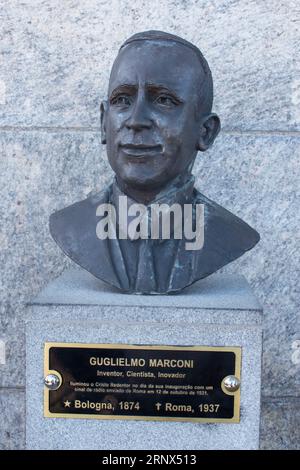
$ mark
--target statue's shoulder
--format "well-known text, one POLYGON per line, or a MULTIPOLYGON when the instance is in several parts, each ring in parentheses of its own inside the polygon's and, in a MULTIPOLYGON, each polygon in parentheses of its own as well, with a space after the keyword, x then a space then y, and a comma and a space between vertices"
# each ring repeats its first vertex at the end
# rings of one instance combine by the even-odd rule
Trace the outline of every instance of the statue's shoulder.
POLYGON ((51 214, 49 221, 49 227, 51 235, 58 245, 70 256, 69 247, 73 246, 78 248, 78 244, 82 245, 95 238, 95 229, 97 222, 96 210, 99 205, 109 201, 110 187, 109 187, 99 192, 92 192, 84 199, 57 211, 51 214))
POLYGON ((97 215, 97 209, 100 204, 104 204, 109 202, 111 187, 110 185, 108 188, 97 193, 91 193, 84 199, 53 213, 50 217, 49 222, 50 232, 54 240, 66 255, 79 265, 100 279, 119 288, 119 283, 114 271, 110 258, 106 240, 100 240, 97 236, 96 229, 99 218, 97 215))
POLYGON ((205 208, 205 219, 206 239, 217 246, 232 254, 232 257, 235 258, 254 247, 260 239, 259 233, 247 223, 245 221, 195 189, 194 190, 194 203, 203 204, 205 208))

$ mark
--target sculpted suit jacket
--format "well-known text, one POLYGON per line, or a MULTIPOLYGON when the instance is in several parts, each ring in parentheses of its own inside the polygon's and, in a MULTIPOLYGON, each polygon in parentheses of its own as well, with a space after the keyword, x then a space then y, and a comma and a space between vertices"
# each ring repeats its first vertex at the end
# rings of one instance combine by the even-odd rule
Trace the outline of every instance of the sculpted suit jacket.
MULTIPOLYGON (((53 213, 50 218, 50 231, 53 238, 63 251, 76 263, 103 281, 129 293, 160 294, 178 291, 200 279, 209 275, 242 255, 253 247, 259 240, 259 234, 242 220, 203 195, 194 188, 194 179, 191 175, 184 184, 173 185, 160 193, 154 202, 161 204, 165 202, 183 204, 188 203, 204 205, 204 244, 200 250, 186 250, 186 238, 179 240, 175 238, 154 240, 150 238, 146 239, 99 239, 96 233, 96 227, 100 217, 96 215, 97 207, 101 204, 110 203, 114 205, 118 214, 118 196, 123 195, 115 180, 108 188, 96 194, 89 195, 86 199, 53 213)), ((137 203, 128 197, 128 204, 137 203)))

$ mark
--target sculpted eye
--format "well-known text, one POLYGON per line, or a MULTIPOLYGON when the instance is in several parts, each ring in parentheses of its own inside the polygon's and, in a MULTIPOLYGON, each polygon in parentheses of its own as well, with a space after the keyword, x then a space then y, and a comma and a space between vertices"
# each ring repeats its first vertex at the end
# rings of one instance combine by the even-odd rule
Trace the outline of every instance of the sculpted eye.
POLYGON ((110 101, 112 105, 126 106, 130 106, 131 102, 129 97, 126 95, 119 95, 117 96, 112 98, 110 101))
POLYGON ((167 95, 160 95, 160 96, 156 98, 155 103, 156 103, 163 106, 169 107, 176 106, 177 104, 177 102, 171 97, 167 95))

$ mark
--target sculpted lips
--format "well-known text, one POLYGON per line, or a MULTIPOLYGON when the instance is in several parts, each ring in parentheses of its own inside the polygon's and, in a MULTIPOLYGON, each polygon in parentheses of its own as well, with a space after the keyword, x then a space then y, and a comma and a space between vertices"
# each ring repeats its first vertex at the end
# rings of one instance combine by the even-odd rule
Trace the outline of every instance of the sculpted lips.
POLYGON ((155 155, 162 152, 162 145, 158 145, 154 144, 150 145, 144 144, 120 144, 120 146, 123 152, 128 155, 137 157, 150 156, 155 155))

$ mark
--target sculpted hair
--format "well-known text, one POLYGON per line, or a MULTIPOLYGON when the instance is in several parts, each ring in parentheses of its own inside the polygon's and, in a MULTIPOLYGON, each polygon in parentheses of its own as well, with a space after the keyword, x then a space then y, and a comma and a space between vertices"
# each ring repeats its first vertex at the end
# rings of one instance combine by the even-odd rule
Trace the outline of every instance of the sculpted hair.
POLYGON ((204 110, 209 113, 211 111, 213 102, 213 83, 211 71, 209 65, 199 48, 190 42, 178 36, 168 33, 161 31, 152 30, 148 31, 142 32, 135 34, 126 40, 120 47, 119 52, 125 47, 130 44, 139 41, 163 41, 174 42, 182 45, 189 48, 195 53, 204 75, 204 79, 199 84, 199 91, 200 103, 199 103, 204 110))

